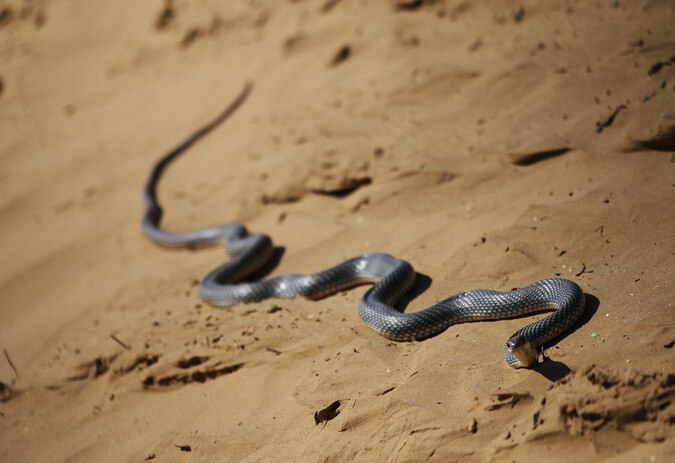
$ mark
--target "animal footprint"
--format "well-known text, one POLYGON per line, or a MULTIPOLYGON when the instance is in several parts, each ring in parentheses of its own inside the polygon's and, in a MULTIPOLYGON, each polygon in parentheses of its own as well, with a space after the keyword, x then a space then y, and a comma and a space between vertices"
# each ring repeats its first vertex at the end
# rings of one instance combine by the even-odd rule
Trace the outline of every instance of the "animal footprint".
POLYGON ((167 362, 157 366, 152 373, 143 378, 142 385, 144 389, 162 389, 175 386, 181 386, 193 383, 203 383, 235 372, 243 367, 244 363, 227 364, 222 361, 215 361, 209 362, 210 357, 206 356, 194 356, 182 358, 172 363, 167 362))

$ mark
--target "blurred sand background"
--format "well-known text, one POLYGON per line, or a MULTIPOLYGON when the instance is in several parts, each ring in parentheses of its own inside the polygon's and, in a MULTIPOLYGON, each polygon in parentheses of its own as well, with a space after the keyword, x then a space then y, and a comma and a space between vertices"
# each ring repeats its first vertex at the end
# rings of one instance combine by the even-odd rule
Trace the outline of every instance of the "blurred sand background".
POLYGON ((174 1, 0 0, 0 403, 0 460, 4 462, 437 461, 665 461, 675 453, 673 259, 675 252, 675 5, 671 0, 527 1, 408 1, 324 0, 174 1), (236 220, 271 236, 286 252, 272 275, 317 271, 364 252, 383 251, 410 261, 423 277, 406 310, 418 310, 459 291, 477 288, 512 289, 556 274, 577 281, 587 294, 588 311, 579 327, 547 350, 547 360, 534 370, 512 370, 504 364, 500 347, 514 330, 540 317, 459 325, 421 343, 391 343, 371 330, 356 316, 364 286, 317 301, 275 300, 221 310, 200 303, 196 282, 225 258, 221 249, 167 251, 154 246, 140 233, 141 190, 153 161, 227 106, 248 79, 255 83, 251 95, 235 115, 171 166, 159 188, 167 228, 178 231, 236 220))

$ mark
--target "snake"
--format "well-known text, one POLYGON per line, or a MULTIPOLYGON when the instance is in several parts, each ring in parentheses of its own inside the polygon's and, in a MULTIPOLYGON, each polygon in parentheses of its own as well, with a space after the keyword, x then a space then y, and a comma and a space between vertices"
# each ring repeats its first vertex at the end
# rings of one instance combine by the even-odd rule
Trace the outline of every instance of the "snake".
POLYGON ((383 336, 394 341, 416 341, 435 336, 453 325, 461 323, 512 318, 549 310, 553 313, 520 329, 511 335, 502 347, 506 364, 514 368, 533 367, 539 362, 539 352, 549 342, 563 335, 579 321, 584 312, 585 294, 575 282, 562 278, 547 278, 510 291, 478 289, 458 293, 424 309, 407 313, 397 305, 415 286, 417 274, 412 265, 406 261, 384 253, 368 253, 347 260, 326 270, 311 274, 287 274, 260 280, 252 279, 270 265, 276 251, 270 236, 260 233, 249 233, 245 226, 234 222, 188 231, 174 232, 162 228, 160 224, 163 212, 157 197, 157 186, 164 170, 170 163, 232 115, 246 101, 253 84, 248 81, 236 98, 216 117, 193 132, 154 164, 143 191, 145 209, 141 222, 142 231, 152 242, 163 247, 192 249, 223 244, 230 259, 207 274, 199 283, 199 295, 204 302, 215 307, 226 307, 241 303, 254 303, 270 298, 292 298, 301 296, 315 301, 359 284, 373 283, 358 302, 358 315, 363 322, 383 336))

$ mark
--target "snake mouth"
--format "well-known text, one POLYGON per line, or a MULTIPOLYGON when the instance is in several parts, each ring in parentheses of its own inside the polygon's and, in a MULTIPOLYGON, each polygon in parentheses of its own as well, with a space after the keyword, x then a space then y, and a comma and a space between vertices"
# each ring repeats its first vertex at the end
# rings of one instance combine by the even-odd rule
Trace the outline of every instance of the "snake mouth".
POLYGON ((528 339, 521 335, 514 335, 506 342, 506 346, 510 353, 514 355, 518 359, 519 363, 518 365, 514 365, 515 368, 530 367, 538 362, 536 350, 532 346, 528 339))

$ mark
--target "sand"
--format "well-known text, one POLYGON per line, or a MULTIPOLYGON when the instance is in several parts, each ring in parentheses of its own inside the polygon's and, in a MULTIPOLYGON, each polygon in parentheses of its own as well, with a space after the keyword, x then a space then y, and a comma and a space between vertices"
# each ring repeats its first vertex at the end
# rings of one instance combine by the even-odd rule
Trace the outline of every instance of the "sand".
POLYGON ((665 461, 674 454, 675 391, 673 281, 675 178, 675 7, 671 1, 524 2, 492 1, 173 1, 1 0, 0 9, 0 252, 0 462, 352 461, 665 461), (423 342, 394 344, 362 324, 356 310, 363 286, 317 301, 281 299, 217 310, 199 301, 196 282, 226 258, 221 248, 167 251, 150 243, 140 232, 141 188, 154 161, 225 107, 248 80, 255 85, 249 99, 230 119, 171 166, 160 186, 166 229, 183 230, 235 220, 270 235, 286 252, 272 275, 317 271, 364 252, 384 251, 412 262, 421 277, 406 310, 418 310, 459 291, 478 288, 509 289, 557 275, 575 280, 587 294, 587 312, 579 326, 546 350, 546 360, 531 371, 506 367, 500 349, 512 331, 544 315, 455 326, 423 342))

